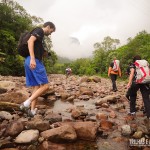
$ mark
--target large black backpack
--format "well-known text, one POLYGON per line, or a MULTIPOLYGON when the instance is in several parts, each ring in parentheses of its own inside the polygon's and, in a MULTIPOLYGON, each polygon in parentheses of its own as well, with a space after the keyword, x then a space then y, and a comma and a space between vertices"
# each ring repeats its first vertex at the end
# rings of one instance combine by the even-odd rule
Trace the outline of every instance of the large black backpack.
POLYGON ((17 50, 18 48, 18 52, 22 57, 26 57, 29 56, 29 52, 28 45, 27 41, 28 41, 31 35, 31 32, 26 32, 22 34, 21 34, 18 44, 17 50))
POLYGON ((18 52, 22 57, 26 57, 29 56, 28 42, 27 44, 27 42, 31 36, 32 32, 36 29, 38 28, 39 27, 35 28, 30 32, 26 32, 22 33, 19 40, 17 50, 18 48, 18 52))

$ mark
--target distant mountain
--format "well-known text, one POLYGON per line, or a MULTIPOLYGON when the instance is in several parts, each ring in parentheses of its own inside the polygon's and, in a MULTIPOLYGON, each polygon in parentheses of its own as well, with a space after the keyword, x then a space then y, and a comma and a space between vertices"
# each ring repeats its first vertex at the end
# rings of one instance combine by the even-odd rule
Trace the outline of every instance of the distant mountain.
POLYGON ((70 40, 72 44, 80 45, 80 43, 79 39, 74 37, 70 37, 70 40))

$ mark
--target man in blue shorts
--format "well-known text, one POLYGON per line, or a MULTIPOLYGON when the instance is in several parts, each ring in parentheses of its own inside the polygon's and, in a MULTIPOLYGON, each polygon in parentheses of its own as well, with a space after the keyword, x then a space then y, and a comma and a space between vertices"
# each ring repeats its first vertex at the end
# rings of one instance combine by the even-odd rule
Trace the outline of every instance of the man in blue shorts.
POLYGON ((29 57, 28 55, 25 59, 24 68, 25 66, 26 84, 28 86, 33 87, 33 92, 31 96, 24 102, 20 105, 20 109, 22 109, 22 110, 30 107, 31 105, 31 111, 29 108, 30 115, 34 116, 36 114, 37 108, 35 108, 37 98, 42 95, 45 91, 47 91, 49 87, 48 84, 48 80, 45 68, 42 62, 42 58, 44 53, 43 40, 44 35, 48 36, 49 35, 56 30, 55 25, 51 22, 45 22, 42 28, 36 28, 31 32, 31 36, 28 41, 29 57))

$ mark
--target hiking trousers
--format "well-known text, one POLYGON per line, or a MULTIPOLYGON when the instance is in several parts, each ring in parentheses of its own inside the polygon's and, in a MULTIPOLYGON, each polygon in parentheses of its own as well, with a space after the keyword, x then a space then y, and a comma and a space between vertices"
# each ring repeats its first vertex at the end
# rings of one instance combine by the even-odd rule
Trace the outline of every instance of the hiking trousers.
POLYGON ((115 74, 110 74, 110 76, 112 83, 112 87, 114 91, 117 90, 116 82, 117 78, 117 75, 115 74))
POLYGON ((146 113, 147 117, 150 117, 150 85, 148 84, 138 84, 132 83, 130 90, 130 112, 133 113, 131 112, 136 112, 136 104, 137 92, 140 88, 140 91, 142 95, 143 100, 146 113))

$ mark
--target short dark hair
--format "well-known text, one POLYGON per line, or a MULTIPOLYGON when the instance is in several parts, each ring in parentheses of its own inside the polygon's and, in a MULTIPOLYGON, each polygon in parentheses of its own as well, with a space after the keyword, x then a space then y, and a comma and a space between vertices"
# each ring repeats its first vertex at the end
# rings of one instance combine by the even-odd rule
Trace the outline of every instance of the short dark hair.
POLYGON ((137 55, 133 57, 133 62, 135 62, 137 60, 141 60, 141 56, 137 55))
POLYGON ((56 28, 55 25, 51 22, 46 22, 43 24, 43 28, 44 27, 50 26, 50 28, 53 28, 55 32, 56 28))

